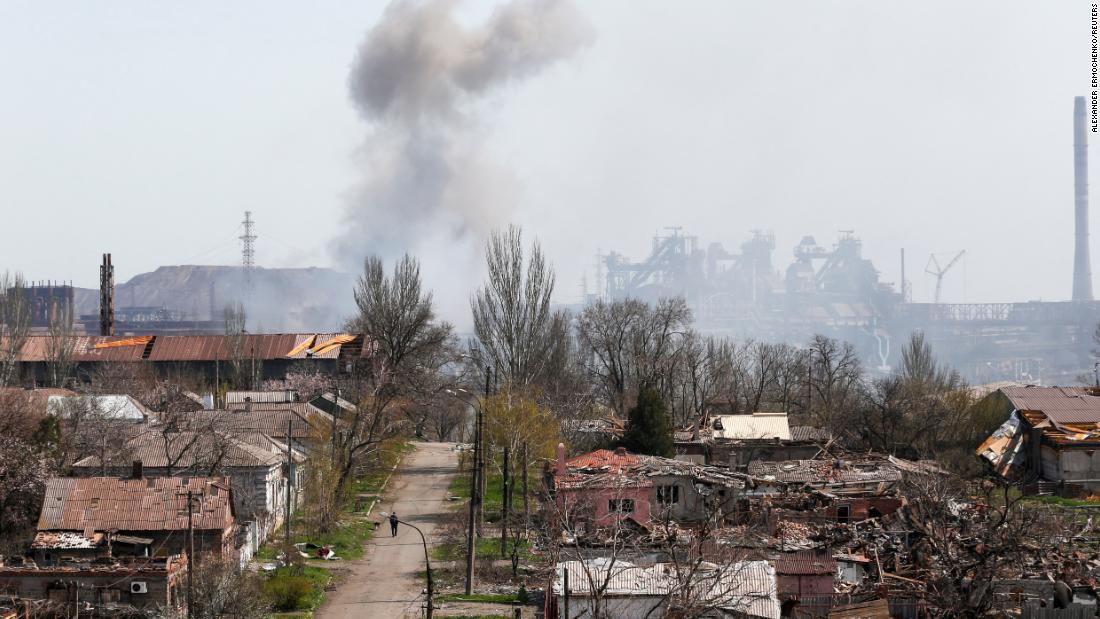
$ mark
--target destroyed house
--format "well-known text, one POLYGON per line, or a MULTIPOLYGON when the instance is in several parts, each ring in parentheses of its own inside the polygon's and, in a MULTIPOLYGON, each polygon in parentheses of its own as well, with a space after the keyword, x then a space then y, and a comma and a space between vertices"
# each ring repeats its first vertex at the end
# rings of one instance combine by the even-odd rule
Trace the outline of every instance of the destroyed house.
POLYGON ((746 496, 767 497, 770 504, 778 509, 769 515, 775 519, 791 519, 800 521, 823 520, 842 522, 860 521, 893 513, 902 505, 899 486, 906 473, 943 474, 943 470, 928 461, 913 462, 889 456, 862 456, 858 458, 787 461, 783 462, 753 462, 748 466, 749 487, 745 492, 746 496))
POLYGON ((752 461, 806 460, 815 458, 832 436, 827 430, 806 426, 790 426, 787 413, 758 412, 750 414, 716 416, 712 418, 708 434, 710 438, 708 463, 727 466, 736 470, 743 470, 752 461))
POLYGON ((590 522, 601 526, 623 518, 628 518, 643 526, 654 520, 701 521, 732 506, 743 485, 739 476, 721 468, 705 466, 662 457, 633 454, 622 448, 614 450, 597 450, 566 461, 563 445, 559 445, 558 460, 550 483, 558 506, 568 520, 590 522))
POLYGON ((774 561, 779 599, 783 603, 795 606, 826 608, 831 605, 834 592, 834 585, 838 571, 837 562, 833 557, 808 553, 793 553, 774 561))
POLYGON ((44 501, 31 550, 39 564, 53 564, 73 558, 120 555, 158 557, 186 554, 189 516, 188 493, 192 496, 190 511, 197 562, 203 553, 232 554, 235 528, 231 491, 225 479, 198 477, 123 479, 112 477, 89 478, 52 478, 47 481, 44 501))
POLYGON ((976 453, 989 462, 997 473, 1008 478, 1027 478, 1082 486, 1091 490, 1100 490, 1100 390, 1094 388, 1038 387, 1003 387, 987 396, 987 404, 1001 408, 1007 420, 977 448, 976 453))
POLYGON ((122 617, 134 615, 125 611, 129 608, 160 612, 167 608, 183 606, 186 595, 186 585, 183 580, 187 570, 187 557, 177 555, 160 557, 103 557, 92 560, 71 560, 49 565, 41 565, 18 556, 6 558, 0 565, 0 594, 13 597, 27 603, 27 617, 73 616, 72 611, 78 603, 83 607, 77 615, 89 617, 122 617), (42 602, 30 605, 31 600, 42 602))

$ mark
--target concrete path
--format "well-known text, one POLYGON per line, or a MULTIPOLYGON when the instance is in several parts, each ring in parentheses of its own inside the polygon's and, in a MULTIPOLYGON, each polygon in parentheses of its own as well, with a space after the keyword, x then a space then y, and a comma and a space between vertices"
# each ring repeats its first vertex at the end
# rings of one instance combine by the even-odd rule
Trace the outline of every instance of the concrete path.
MULTIPOLYGON (((319 619, 402 619, 421 616, 424 599, 424 553, 420 536, 411 527, 400 525, 397 537, 391 537, 388 523, 383 523, 370 541, 362 559, 349 563, 350 573, 337 590, 326 594, 326 600, 315 616, 319 619)), ((386 496, 371 515, 381 517, 379 512, 397 511, 398 517, 419 527, 432 545, 432 532, 447 508, 448 487, 457 470, 458 460, 451 443, 417 443, 415 451, 406 455, 386 491, 386 496)))

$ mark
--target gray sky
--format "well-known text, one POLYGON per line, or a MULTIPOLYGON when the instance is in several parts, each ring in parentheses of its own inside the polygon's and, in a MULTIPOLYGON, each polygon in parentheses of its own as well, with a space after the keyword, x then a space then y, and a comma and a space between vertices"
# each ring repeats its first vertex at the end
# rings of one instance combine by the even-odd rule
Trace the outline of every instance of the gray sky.
MULTIPOLYGON (((1089 91, 1089 4, 1085 2, 646 2, 623 0, 579 4, 595 35, 591 45, 563 61, 502 89, 470 110, 488 157, 505 171, 515 201, 508 218, 538 236, 558 267, 560 301, 576 301, 582 269, 591 274, 597 247, 644 257, 653 233, 670 224, 735 249, 753 228, 775 230, 777 264, 783 268, 802 234, 831 245, 840 229, 854 229, 887 282, 898 279, 898 248, 906 247, 915 301, 930 300, 933 279, 921 273, 929 253, 967 249, 968 258, 945 282, 945 301, 1066 300, 1072 288, 1072 97, 1089 91)), ((98 254, 113 251, 120 281, 163 264, 233 263, 239 260, 238 223, 249 208, 258 222, 258 261, 265 266, 333 265, 330 246, 341 230, 345 203, 359 179, 369 129, 348 98, 348 73, 357 48, 386 3, 340 2, 45 3, 8 1, 0 4, 0 198, 6 223, 0 265, 36 279, 72 279, 77 285, 96 286, 98 254)), ((452 320, 465 321, 466 295, 481 277, 455 279, 454 265, 472 263, 460 246, 426 254, 424 270, 452 320)), ((460 20, 478 24, 494 5, 459 3, 460 20)), ((1093 145, 1091 175, 1100 179, 1100 150, 1093 145)), ((1093 229, 1100 218, 1100 194, 1093 197, 1093 229)))

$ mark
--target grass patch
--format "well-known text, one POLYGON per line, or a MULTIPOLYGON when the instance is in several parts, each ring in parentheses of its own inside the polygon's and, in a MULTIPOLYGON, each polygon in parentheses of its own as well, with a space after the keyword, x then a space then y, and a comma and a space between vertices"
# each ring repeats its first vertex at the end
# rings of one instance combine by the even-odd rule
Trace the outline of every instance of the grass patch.
POLYGON ((1050 495, 1052 496, 1037 496, 1025 498, 1025 501, 1046 505, 1050 505, 1066 507, 1089 507, 1100 508, 1100 502, 1095 500, 1066 498, 1050 495))
POLYGON ((328 570, 307 565, 300 568, 292 567, 281 567, 274 571, 263 583, 263 590, 275 611, 312 611, 320 605, 325 588, 333 577, 328 570))
MULTIPOLYGON (((486 463, 487 474, 485 495, 482 501, 482 508, 485 522, 496 522, 500 521, 503 504, 503 476, 492 463, 486 463)), ((471 473, 467 459, 462 463, 465 468, 458 473, 452 480, 448 489, 449 495, 465 499, 470 499, 471 473)), ((512 514, 522 513, 522 477, 520 473, 515 480, 512 503, 512 514)), ((541 474, 538 466, 532 464, 528 470, 529 495, 533 494, 535 487, 535 482, 541 474)), ((462 508, 461 504, 454 509, 462 508)))
POLYGON ((339 524, 335 530, 325 534, 308 536, 308 541, 318 545, 332 548, 339 557, 346 560, 360 559, 363 554, 366 542, 370 540, 374 531, 374 523, 367 519, 358 517, 350 517, 339 524))
MULTIPOLYGON (((431 550, 433 560, 440 561, 464 561, 466 554, 466 542, 464 538, 455 541, 434 546, 431 550)), ((497 538, 478 538, 476 545, 476 554, 479 559, 501 559, 500 552, 500 541, 498 536, 497 538)), ((531 562, 534 558, 530 551, 528 541, 520 539, 517 546, 518 553, 521 562, 531 562)), ((506 543, 506 553, 503 559, 509 559, 515 540, 510 538, 506 543)))

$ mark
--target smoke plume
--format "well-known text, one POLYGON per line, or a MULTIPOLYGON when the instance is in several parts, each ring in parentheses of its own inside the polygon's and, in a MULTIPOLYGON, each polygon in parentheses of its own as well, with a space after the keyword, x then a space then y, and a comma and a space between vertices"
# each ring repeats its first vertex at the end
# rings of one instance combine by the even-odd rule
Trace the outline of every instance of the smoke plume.
POLYGON ((371 129, 360 157, 364 178, 353 192, 345 214, 345 231, 336 244, 339 262, 358 271, 365 254, 376 254, 388 259, 409 251, 430 262, 433 256, 468 259, 471 247, 479 250, 487 231, 507 221, 515 194, 515 184, 510 175, 484 155, 484 113, 478 113, 477 106, 501 88, 534 75, 584 46, 592 37, 589 25, 567 0, 512 0, 498 7, 483 25, 470 28, 458 22, 453 13, 456 3, 449 0, 396 1, 386 9, 379 23, 369 31, 355 58, 349 81, 351 99, 371 129))

